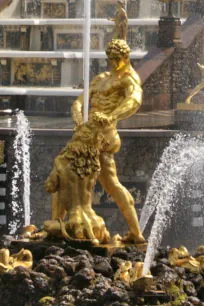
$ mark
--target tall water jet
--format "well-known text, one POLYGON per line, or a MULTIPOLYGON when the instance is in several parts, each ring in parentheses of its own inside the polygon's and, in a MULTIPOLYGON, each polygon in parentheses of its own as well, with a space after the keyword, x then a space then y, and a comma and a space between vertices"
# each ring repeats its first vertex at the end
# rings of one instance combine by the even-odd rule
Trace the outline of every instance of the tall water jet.
POLYGON ((31 132, 30 124, 23 112, 24 111, 19 111, 16 116, 17 120, 16 127, 16 135, 13 146, 14 147, 15 161, 13 168, 12 190, 11 195, 12 196, 11 207, 14 219, 9 224, 10 233, 15 234, 19 226, 20 226, 21 220, 15 217, 23 210, 18 203, 19 199, 19 186, 22 179, 23 179, 23 195, 24 217, 24 224, 25 226, 30 224, 30 154, 31 132))
POLYGON ((140 222, 140 228, 143 233, 150 218, 154 212, 159 201, 160 196, 166 185, 167 177, 168 179, 170 169, 177 163, 177 159, 178 151, 183 148, 186 144, 183 135, 176 135, 176 139, 171 140, 168 147, 166 147, 162 155, 160 162, 155 171, 152 177, 146 198, 144 206, 141 213, 140 222))
POLYGON ((83 39, 84 47, 84 120, 85 122, 88 121, 89 98, 89 79, 90 59, 90 51, 91 31, 91 0, 85 0, 84 3, 84 10, 85 14, 84 15, 85 19, 84 28, 84 41, 83 39))
MULTIPOLYGON (((156 214, 154 223, 151 232, 144 264, 143 274, 146 275, 148 272, 152 263, 157 249, 160 245, 162 240, 163 234, 166 229, 170 224, 174 213, 174 209, 176 201, 176 197, 178 189, 178 187, 182 187, 185 183, 184 177, 187 171, 194 164, 203 160, 204 152, 204 145, 202 141, 198 138, 191 138, 186 136, 177 135, 175 139, 170 142, 170 146, 166 149, 163 155, 161 164, 164 160, 164 156, 169 156, 168 162, 163 166, 169 166, 168 174, 164 172, 164 176, 162 178, 162 171, 160 174, 160 179, 162 179, 162 185, 160 188, 158 185, 158 196, 154 200, 154 206, 156 206, 156 214), (170 160, 174 160, 172 164, 170 164, 170 160)), ((150 193, 157 192, 153 183, 150 189, 150 193)), ((161 168, 163 167, 159 166, 161 168)))

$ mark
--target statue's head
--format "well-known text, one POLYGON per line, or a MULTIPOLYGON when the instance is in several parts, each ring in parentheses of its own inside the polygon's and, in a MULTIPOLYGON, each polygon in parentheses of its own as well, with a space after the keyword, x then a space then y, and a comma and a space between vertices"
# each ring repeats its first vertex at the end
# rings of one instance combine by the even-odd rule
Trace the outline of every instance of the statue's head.
POLYGON ((115 68, 115 70, 119 70, 123 68, 128 62, 129 64, 129 59, 130 49, 126 41, 124 40, 117 39, 113 39, 108 45, 107 50, 106 48, 106 53, 111 64, 112 68, 115 68))
POLYGON ((117 3, 118 5, 124 8, 125 6, 125 1, 123 0, 118 0, 117 3))

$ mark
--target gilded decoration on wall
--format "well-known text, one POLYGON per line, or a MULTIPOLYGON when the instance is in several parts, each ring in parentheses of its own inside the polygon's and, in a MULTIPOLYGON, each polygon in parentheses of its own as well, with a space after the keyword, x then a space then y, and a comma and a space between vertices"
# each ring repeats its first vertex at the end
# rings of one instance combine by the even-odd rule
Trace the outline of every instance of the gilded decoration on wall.
MULTIPOLYGON (((57 34, 57 49, 65 50, 69 49, 70 50, 79 50, 83 49, 83 34, 81 33, 67 33, 69 34, 59 33, 61 34, 57 34)), ((94 50, 99 50, 100 48, 99 39, 99 35, 94 33, 94 35, 92 32, 91 37, 91 49, 94 50)))
POLYGON ((0 85, 7 86, 5 85, 10 85, 10 60, 6 59, 0 59, 0 85))
POLYGON ((43 17, 46 18, 66 18, 66 4, 64 3, 43 3, 43 17))
POLYGON ((0 164, 3 164, 5 161, 5 157, 4 153, 5 147, 5 142, 1 140, 0 141, 0 164))
POLYGON ((40 63, 32 62, 24 62, 14 61, 14 78, 13 85, 31 85, 29 86, 41 85, 48 86, 56 84, 60 84, 60 74, 61 76, 60 69, 60 65, 57 65, 59 64, 53 66, 52 63, 44 62, 40 63))

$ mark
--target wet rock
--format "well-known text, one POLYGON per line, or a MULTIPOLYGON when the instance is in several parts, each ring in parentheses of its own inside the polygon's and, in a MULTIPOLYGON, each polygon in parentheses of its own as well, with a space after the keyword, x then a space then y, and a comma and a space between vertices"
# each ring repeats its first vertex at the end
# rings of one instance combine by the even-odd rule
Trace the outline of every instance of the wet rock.
POLYGON ((120 266, 122 262, 123 262, 125 261, 120 258, 115 257, 111 257, 111 262, 110 263, 114 271, 117 271, 120 266))
POLYGON ((128 254, 126 250, 124 249, 119 249, 115 251, 112 256, 115 257, 125 260, 128 260, 128 254))
POLYGON ((2 235, 0 238, 0 249, 3 248, 7 248, 12 244, 10 243, 16 239, 12 236, 8 235, 2 235))
POLYGON ((111 280, 102 276, 101 274, 96 275, 96 276, 92 290, 92 296, 97 300, 99 304, 104 302, 103 297, 106 292, 111 286, 111 280))
POLYGON ((159 262, 168 266, 169 266, 169 264, 168 259, 164 258, 162 258, 157 261, 159 262))
POLYGON ((71 257, 75 257, 81 255, 85 256, 90 260, 88 261, 92 261, 93 260, 92 256, 89 251, 86 250, 76 249, 69 246, 64 250, 64 256, 67 255, 71 257))
POLYGON ((32 271, 30 275, 31 278, 33 282, 34 287, 35 287, 37 294, 41 296, 45 295, 49 295, 51 288, 50 284, 49 279, 45 274, 37 272, 32 271))
POLYGON ((93 279, 94 279, 95 275, 95 273, 93 269, 85 268, 79 271, 73 276, 71 280, 71 284, 76 286, 77 287, 81 288, 88 287, 93 279))
POLYGON ((106 292, 103 297, 104 304, 108 302, 124 302, 128 303, 129 301, 129 296, 127 291, 123 289, 119 288, 115 286, 111 286, 106 292))
POLYGON ((185 273, 186 275, 185 269, 181 267, 175 267, 174 270, 178 275, 180 278, 186 278, 185 273))
POLYGON ((59 266, 57 261, 55 260, 57 259, 51 259, 50 261, 45 259, 42 259, 39 264, 36 266, 35 270, 36 272, 40 272, 45 274, 50 277, 51 277, 56 280, 60 280, 66 276, 66 274, 63 268, 64 267, 59 266))
POLYGON ((74 296, 73 296, 70 294, 65 294, 67 295, 60 296, 58 300, 56 305, 65 306, 74 306, 75 304, 75 300, 74 296))
POLYGON ((43 245, 39 245, 35 244, 37 245, 33 248, 32 252, 33 258, 35 261, 38 261, 42 259, 45 255, 47 248, 47 246, 43 245))
POLYGON ((185 293, 187 293, 188 296, 197 296, 197 293, 195 289, 194 284, 190 281, 183 281, 183 286, 185 293))
POLYGON ((91 263, 89 259, 86 255, 79 255, 75 257, 74 256, 75 266, 75 270, 76 272, 84 268, 92 269, 93 262, 93 258, 91 259, 91 263))
POLYGON ((64 249, 56 246, 52 246, 48 248, 45 253, 45 256, 52 255, 54 255, 63 256, 64 252, 64 249))
POLYGON ((93 268, 95 272, 100 273, 104 276, 109 277, 111 277, 113 274, 113 270, 110 264, 108 259, 100 256, 95 256, 94 259, 94 263, 93 268))
POLYGON ((153 276, 157 276, 158 279, 163 280, 166 282, 172 282, 170 281, 174 280, 178 279, 178 274, 173 270, 175 269, 171 268, 164 264, 160 263, 156 263, 155 265, 151 267, 151 272, 153 276))
POLYGON ((188 301, 194 305, 200 305, 201 303, 201 301, 196 297, 190 296, 188 299, 188 301))
POLYGON ((167 247, 162 247, 158 248, 157 252, 156 253, 155 259, 158 260, 164 258, 168 258, 169 250, 170 252, 170 248, 169 246, 167 247))
POLYGON ((197 292, 197 296, 203 303, 204 301, 204 283, 203 285, 199 287, 197 292))

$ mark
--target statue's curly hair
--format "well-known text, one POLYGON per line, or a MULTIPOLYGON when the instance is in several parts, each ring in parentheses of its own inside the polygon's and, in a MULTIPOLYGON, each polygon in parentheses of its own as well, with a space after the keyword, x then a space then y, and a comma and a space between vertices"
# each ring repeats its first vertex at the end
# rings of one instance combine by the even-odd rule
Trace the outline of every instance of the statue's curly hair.
POLYGON ((122 58, 127 58, 129 57, 130 49, 126 41, 125 40, 117 39, 113 39, 108 45, 107 50, 106 48, 106 53, 109 59, 116 59, 118 60, 122 58))

